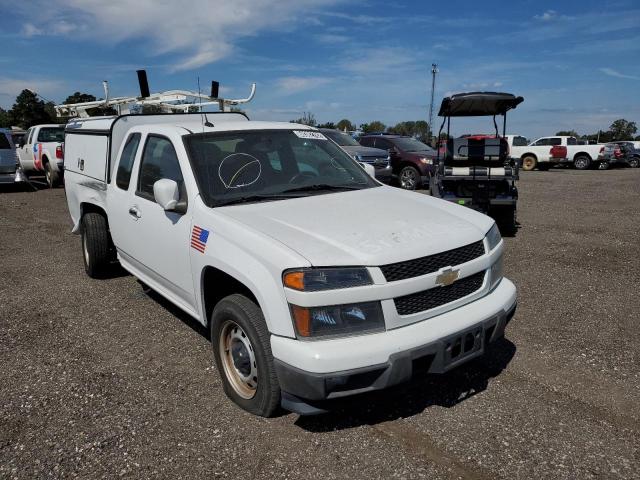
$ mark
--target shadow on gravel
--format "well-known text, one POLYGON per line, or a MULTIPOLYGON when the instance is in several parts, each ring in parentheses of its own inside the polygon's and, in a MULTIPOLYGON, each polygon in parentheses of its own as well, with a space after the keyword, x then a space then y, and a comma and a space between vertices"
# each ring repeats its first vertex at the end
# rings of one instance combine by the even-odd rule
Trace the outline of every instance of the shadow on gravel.
POLYGON ((138 281, 142 290, 148 297, 156 302, 189 327, 208 341, 210 341, 210 331, 195 319, 156 292, 150 289, 144 284, 142 282, 138 281))
POLYGON ((488 348, 484 356, 443 375, 427 375, 422 378, 414 378, 411 382, 384 390, 332 401, 326 405, 331 412, 317 416, 300 416, 295 423, 298 427, 311 432, 326 432, 351 428, 366 425, 372 425, 400 418, 410 417, 420 413, 431 406, 452 407, 488 388, 489 380, 499 375, 507 366, 515 354, 516 346, 510 341, 504 338, 497 341, 488 348))

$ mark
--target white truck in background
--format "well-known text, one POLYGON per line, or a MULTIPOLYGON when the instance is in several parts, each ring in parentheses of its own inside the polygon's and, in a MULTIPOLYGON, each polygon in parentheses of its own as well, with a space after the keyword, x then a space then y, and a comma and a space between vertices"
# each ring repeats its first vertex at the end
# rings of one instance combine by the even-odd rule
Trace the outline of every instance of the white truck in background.
POLYGON ((17 146, 17 151, 20 164, 22 169, 27 176, 40 175, 45 175, 48 186, 52 188, 60 184, 62 179, 63 172, 64 150, 64 137, 65 125, 55 124, 35 125, 28 129, 26 133, 17 146))
POLYGON ((576 169, 583 170, 602 164, 601 154, 603 150, 604 144, 586 145, 579 145, 576 137, 564 136, 556 136, 542 137, 528 144, 526 138, 519 135, 507 135, 511 156, 521 160, 521 168, 526 171, 535 169, 546 170, 555 165, 561 163, 572 164, 576 169), (552 147, 566 147, 566 155, 562 156, 564 149, 552 147))

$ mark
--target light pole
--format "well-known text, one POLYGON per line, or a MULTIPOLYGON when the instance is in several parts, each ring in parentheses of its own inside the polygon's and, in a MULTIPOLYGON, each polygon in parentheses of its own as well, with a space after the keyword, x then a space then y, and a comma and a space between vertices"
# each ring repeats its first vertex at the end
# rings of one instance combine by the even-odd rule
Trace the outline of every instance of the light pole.
POLYGON ((432 143, 434 138, 433 127, 433 113, 434 101, 435 81, 436 75, 438 72, 437 64, 433 63, 431 71, 432 75, 431 101, 429 111, 429 129, 432 143))

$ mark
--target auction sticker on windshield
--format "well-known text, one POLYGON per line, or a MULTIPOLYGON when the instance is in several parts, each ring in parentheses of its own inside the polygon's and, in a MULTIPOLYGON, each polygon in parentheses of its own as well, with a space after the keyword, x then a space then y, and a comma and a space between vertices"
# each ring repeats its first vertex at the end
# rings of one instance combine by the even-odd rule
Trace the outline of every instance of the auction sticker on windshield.
POLYGON ((298 131, 294 130, 295 135, 299 137, 300 138, 306 139, 327 140, 327 139, 322 133, 314 131, 298 131))

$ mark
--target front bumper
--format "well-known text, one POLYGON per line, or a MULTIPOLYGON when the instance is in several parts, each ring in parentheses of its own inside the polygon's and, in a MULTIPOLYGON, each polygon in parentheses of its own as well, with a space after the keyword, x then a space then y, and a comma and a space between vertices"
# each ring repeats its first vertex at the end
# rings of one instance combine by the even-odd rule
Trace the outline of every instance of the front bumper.
POLYGON ((489 294, 464 306, 410 325, 385 331, 380 333, 322 341, 306 342, 273 336, 271 340, 275 366, 279 381, 286 398, 297 397, 305 400, 316 401, 341 397, 384 388, 409 380, 417 369, 431 373, 442 373, 482 354, 487 343, 494 341, 503 335, 505 326, 512 319, 516 306, 516 287, 507 279, 503 279, 489 294), (464 342, 469 334, 476 338, 469 350, 462 349, 459 355, 452 355, 455 344, 460 338, 464 342), (317 367, 315 372, 292 365, 294 356, 308 358, 299 358, 299 364, 317 367), (323 371, 326 365, 341 365, 340 370, 323 371))
POLYGON ((0 173, 0 184, 10 184, 22 182, 25 182, 27 179, 21 168, 17 168, 15 172, 7 173, 0 173))

